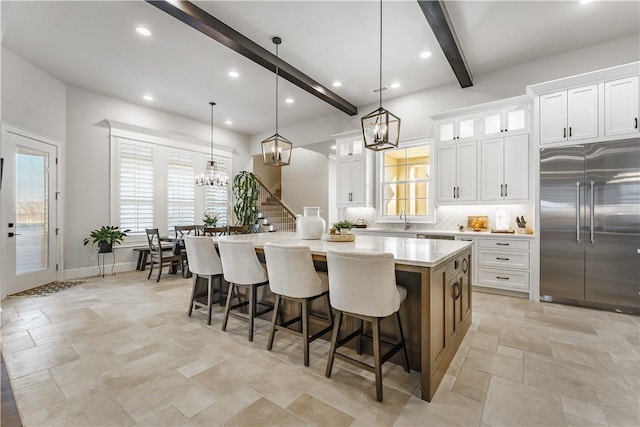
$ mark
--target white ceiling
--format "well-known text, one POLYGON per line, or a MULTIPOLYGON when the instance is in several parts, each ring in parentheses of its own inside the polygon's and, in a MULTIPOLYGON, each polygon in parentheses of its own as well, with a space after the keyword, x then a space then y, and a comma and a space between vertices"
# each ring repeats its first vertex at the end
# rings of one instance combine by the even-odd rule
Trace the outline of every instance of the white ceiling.
MULTIPOLYGON (((274 126, 275 76, 268 71, 143 1, 84 1, 60 2, 2 1, 2 45, 65 83, 207 123, 209 119, 209 100, 216 101, 216 126, 223 127, 225 119, 233 120, 230 129, 249 135, 271 130, 274 126), (140 25, 148 27, 154 34, 146 39, 133 30, 140 25), (239 71, 240 77, 234 81, 226 75, 231 70, 239 71), (155 99, 151 104, 141 99, 145 93, 151 93, 155 99)), ((358 107, 375 103, 378 96, 370 91, 378 86, 378 1, 195 1, 197 5, 268 50, 275 51, 271 39, 275 35, 281 36, 280 57, 358 107), (342 88, 331 88, 333 80, 341 80, 342 88)), ((578 1, 486 1, 447 1, 447 8, 472 74, 480 74, 640 32, 640 1, 596 1, 582 6, 578 1)), ((384 92, 385 99, 452 82, 455 78, 416 1, 384 1, 384 86, 396 81, 402 86, 384 92), (428 49, 434 54, 430 59, 420 59, 417 54, 428 49)), ((281 79, 280 84, 280 127, 337 112, 335 108, 281 79), (283 103, 286 96, 296 99, 293 105, 283 103)))

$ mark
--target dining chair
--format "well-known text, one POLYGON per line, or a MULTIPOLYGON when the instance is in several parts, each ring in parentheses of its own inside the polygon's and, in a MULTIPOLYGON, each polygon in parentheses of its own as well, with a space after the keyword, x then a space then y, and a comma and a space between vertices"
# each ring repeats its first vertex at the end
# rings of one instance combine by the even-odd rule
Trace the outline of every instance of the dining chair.
POLYGON ((245 225, 243 226, 229 226, 228 229, 228 235, 244 234, 248 233, 249 229, 249 225, 245 225))
POLYGON ((329 288, 327 273, 315 271, 310 249, 306 246, 297 246, 269 243, 265 243, 264 250, 271 292, 276 295, 270 333, 267 348, 271 352, 276 330, 284 330, 303 337, 303 349, 304 365, 309 367, 309 343, 333 329, 333 323, 328 292, 329 288), (326 306, 326 318, 322 319, 329 325, 311 335, 309 329, 310 303, 317 298, 323 298, 326 306), (280 313, 280 307, 283 299, 300 304, 300 315, 284 322, 276 323, 280 313), (293 329, 288 326, 300 322, 300 330, 293 329))
POLYGON ((330 378, 335 357, 374 373, 376 385, 376 398, 380 403, 383 399, 382 376, 382 364, 400 350, 403 350, 405 371, 410 372, 409 362, 399 312, 400 305, 407 297, 407 289, 395 283, 395 264, 393 255, 389 253, 347 252, 327 251, 327 264, 331 306, 336 311, 328 361, 325 376, 330 378), (363 325, 365 321, 372 324, 373 351, 374 365, 371 366, 336 350, 354 338, 358 339, 358 355, 362 352, 363 325), (389 343, 380 339, 380 321, 395 314, 397 320, 399 343, 389 343), (359 319, 359 328, 343 338, 339 338, 343 316, 359 319), (391 345, 391 349, 386 354, 381 354, 381 343, 391 345))
POLYGON ((249 321, 249 341, 253 341, 255 318, 273 310, 273 304, 257 301, 257 289, 268 284, 267 273, 259 261, 252 243, 247 241, 236 241, 221 239, 217 242, 222 264, 224 278, 229 284, 222 330, 226 330, 229 316, 249 321), (232 305, 231 301, 234 295, 238 292, 238 288, 247 288, 248 300, 242 301, 232 305), (248 305, 248 316, 232 310, 236 310, 248 305), (258 310, 259 305, 263 306, 262 310, 258 310))
POLYGON ((215 237, 222 236, 226 234, 227 234, 227 228, 226 226, 223 226, 219 227, 203 227, 202 230, 202 235, 215 237))
POLYGON ((145 229, 149 246, 150 270, 149 269, 148 279, 150 278, 153 271, 154 265, 158 265, 158 273, 156 282, 159 282, 161 276, 163 264, 169 264, 173 267, 180 267, 184 272, 184 261, 183 257, 180 253, 176 254, 173 248, 162 247, 158 228, 147 228, 145 229))
POLYGON ((211 237, 199 236, 186 236, 184 240, 186 252, 190 261, 188 266, 193 276, 193 287, 187 316, 191 317, 194 307, 199 308, 207 308, 207 324, 211 325, 212 309, 213 303, 222 301, 222 285, 223 271, 220 258, 216 250, 214 241, 211 237), (202 288, 198 278, 206 278, 207 282, 206 293, 202 288), (198 301, 198 298, 203 298, 206 294, 207 300, 206 304, 198 301), (215 293, 219 294, 217 301, 213 298, 215 293), (214 282, 217 282, 218 286, 214 288, 214 282))

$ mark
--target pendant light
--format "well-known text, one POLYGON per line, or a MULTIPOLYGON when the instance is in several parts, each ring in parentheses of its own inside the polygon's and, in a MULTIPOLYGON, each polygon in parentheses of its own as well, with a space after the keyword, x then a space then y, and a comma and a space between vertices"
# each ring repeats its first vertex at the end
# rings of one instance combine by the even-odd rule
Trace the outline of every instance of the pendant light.
POLYGON ((377 151, 394 148, 397 148, 399 140, 400 123, 401 119, 382 107, 382 24, 382 0, 380 0, 380 33, 379 88, 379 108, 361 118, 362 129, 365 148, 377 151))
POLYGON ((290 160, 292 148, 292 143, 288 140, 278 134, 278 57, 278 45, 282 42, 281 38, 276 36, 272 40, 276 47, 276 68, 275 72, 276 76, 276 94, 275 117, 276 124, 275 127, 275 134, 261 142, 262 151, 264 164, 271 166, 285 166, 290 164, 290 160))
POLYGON ((214 159, 214 110, 215 102, 209 102, 211 109, 211 145, 210 158, 207 162, 205 173, 196 177, 195 182, 197 186, 202 186, 225 187, 228 185, 228 181, 227 176, 219 172, 217 163, 214 159))

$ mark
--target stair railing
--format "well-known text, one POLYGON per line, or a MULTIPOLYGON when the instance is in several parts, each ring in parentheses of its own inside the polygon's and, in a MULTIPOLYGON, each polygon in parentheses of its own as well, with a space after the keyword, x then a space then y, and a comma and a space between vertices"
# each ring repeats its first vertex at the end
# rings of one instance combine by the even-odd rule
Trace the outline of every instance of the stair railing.
POLYGON ((267 188, 258 176, 256 176, 259 192, 257 204, 258 206, 258 211, 262 213, 264 218, 266 218, 271 224, 275 226, 278 231, 296 231, 296 215, 292 209, 267 188))

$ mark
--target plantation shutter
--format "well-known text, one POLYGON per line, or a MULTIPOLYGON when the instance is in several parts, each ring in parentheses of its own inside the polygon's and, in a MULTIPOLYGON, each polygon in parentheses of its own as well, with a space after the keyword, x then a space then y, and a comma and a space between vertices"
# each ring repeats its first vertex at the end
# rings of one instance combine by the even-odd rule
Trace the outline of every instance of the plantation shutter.
MULTIPOLYGON (((218 215, 218 219, 217 226, 232 225, 228 223, 228 214, 227 210, 228 204, 228 188, 212 187, 207 187, 206 191, 205 208, 207 210, 215 211, 218 215)), ((218 170, 223 175, 229 177, 228 162, 224 160, 217 159, 218 170)), ((231 180, 229 180, 229 189, 231 186, 231 180)))
POLYGON ((153 148, 148 144, 125 142, 121 140, 119 147, 120 172, 119 177, 120 189, 120 228, 129 229, 134 233, 139 232, 145 233, 145 228, 153 228, 154 218, 154 183, 153 148))
POLYGON ((168 150, 167 181, 167 207, 168 229, 172 230, 175 225, 191 225, 195 224, 195 189, 194 152, 183 150, 168 150))

